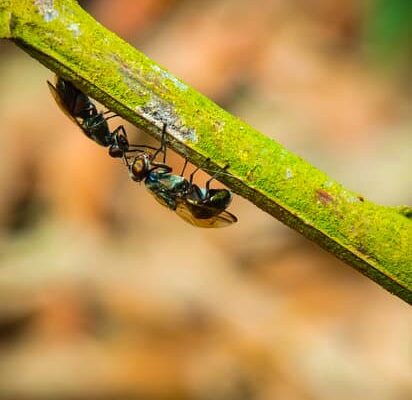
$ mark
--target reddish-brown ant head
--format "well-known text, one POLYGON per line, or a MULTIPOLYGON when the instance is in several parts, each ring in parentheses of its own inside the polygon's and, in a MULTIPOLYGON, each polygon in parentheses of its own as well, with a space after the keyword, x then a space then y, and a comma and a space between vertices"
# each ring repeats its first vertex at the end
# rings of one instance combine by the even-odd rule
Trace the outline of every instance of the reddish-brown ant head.
POLYGON ((134 158, 133 162, 129 165, 129 169, 130 175, 133 180, 137 182, 140 182, 146 178, 149 172, 150 168, 151 161, 151 157, 148 153, 143 153, 134 158))

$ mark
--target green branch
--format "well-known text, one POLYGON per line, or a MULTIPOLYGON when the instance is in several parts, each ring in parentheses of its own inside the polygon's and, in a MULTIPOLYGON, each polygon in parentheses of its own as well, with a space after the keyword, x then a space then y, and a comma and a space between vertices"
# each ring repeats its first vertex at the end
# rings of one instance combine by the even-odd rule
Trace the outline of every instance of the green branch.
POLYGON ((256 205, 332 253, 408 303, 412 303, 412 221, 403 209, 380 206, 347 189, 291 152, 222 109, 99 24, 72 0, 0 0, 0 37, 11 39, 32 56, 64 78, 72 81, 85 92, 129 121, 159 138, 163 123, 167 124, 169 146, 198 165, 210 158, 209 168, 215 169, 229 163, 231 176, 222 176, 221 180, 236 193, 248 199, 256 205))

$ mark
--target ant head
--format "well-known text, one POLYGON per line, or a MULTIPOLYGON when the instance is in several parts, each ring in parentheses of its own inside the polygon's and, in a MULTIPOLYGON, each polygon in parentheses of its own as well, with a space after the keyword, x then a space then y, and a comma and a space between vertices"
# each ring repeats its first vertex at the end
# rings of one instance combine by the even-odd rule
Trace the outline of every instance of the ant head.
POLYGON ((119 158, 123 157, 124 153, 123 149, 119 145, 115 144, 117 145, 111 145, 109 148, 109 155, 114 158, 119 158))
POLYGON ((127 152, 127 151, 129 147, 129 143, 126 137, 120 134, 116 134, 114 143, 109 147, 109 155, 112 157, 116 158, 120 158, 124 156, 125 152, 127 152))
POLYGON ((134 158, 133 162, 129 165, 129 172, 132 179, 137 182, 141 182, 142 180, 146 178, 150 170, 151 158, 150 154, 146 153, 143 153, 134 158))

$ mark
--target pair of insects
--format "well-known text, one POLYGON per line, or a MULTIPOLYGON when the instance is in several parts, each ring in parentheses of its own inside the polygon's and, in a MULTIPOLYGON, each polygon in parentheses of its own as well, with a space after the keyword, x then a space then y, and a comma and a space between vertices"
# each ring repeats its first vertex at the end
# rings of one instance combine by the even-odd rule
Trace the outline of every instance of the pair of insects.
POLYGON ((117 115, 106 116, 109 112, 98 111, 92 100, 70 82, 57 76, 55 85, 47 82, 54 98, 64 113, 79 126, 85 135, 100 145, 108 147, 110 156, 124 159, 132 179, 137 182, 143 182, 148 190, 160 204, 172 210, 185 221, 198 227, 214 228, 227 226, 238 221, 237 218, 226 210, 232 199, 232 193, 226 189, 211 189, 210 184, 222 171, 216 173, 207 181, 204 189, 193 183, 194 176, 200 168, 195 169, 187 180, 183 175, 187 165, 187 159, 180 175, 172 174, 172 168, 166 164, 166 124, 163 125, 161 145, 158 149, 144 145, 135 145, 129 143, 125 129, 121 124, 111 132, 107 120, 117 115), (157 162, 157 156, 163 152, 163 162, 157 162), (131 158, 130 153, 135 153, 131 158))

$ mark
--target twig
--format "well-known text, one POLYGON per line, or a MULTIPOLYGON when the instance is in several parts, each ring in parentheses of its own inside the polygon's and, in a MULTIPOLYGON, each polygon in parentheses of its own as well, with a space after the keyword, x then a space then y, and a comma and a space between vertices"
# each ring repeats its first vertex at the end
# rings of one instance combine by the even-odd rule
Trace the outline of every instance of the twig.
POLYGON ((72 81, 85 92, 129 121, 159 138, 162 125, 167 123, 168 145, 198 166, 208 158, 212 160, 206 167, 215 170, 229 162, 231 176, 222 175, 218 178, 234 191, 332 253, 408 303, 412 303, 412 221, 401 208, 391 208, 375 204, 348 190, 308 163, 222 109, 99 24, 72 0, 0 0, 0 37, 10 39, 46 66, 64 78, 72 81))

